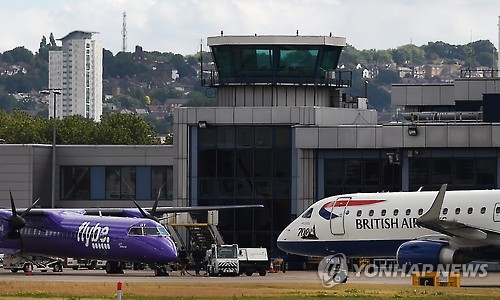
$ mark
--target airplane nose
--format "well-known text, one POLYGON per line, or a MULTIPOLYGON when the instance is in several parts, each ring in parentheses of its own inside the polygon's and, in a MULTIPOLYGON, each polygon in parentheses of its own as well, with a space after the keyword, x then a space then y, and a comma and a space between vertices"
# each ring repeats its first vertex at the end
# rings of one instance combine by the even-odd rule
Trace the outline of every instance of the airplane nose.
POLYGON ((293 252, 295 251, 291 251, 290 247, 291 243, 290 244, 291 240, 290 228, 288 227, 282 231, 278 237, 277 242, 277 247, 282 250, 286 252, 293 252))
POLYGON ((168 238, 169 244, 170 242, 170 246, 169 248, 170 254, 172 261, 173 261, 177 260, 178 256, 178 252, 174 241, 170 238, 168 238))

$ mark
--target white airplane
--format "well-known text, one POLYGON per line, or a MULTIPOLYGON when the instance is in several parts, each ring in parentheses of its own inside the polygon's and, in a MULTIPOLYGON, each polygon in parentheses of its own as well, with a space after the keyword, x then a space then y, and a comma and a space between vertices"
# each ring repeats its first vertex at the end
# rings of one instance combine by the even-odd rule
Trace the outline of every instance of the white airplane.
POLYGON ((349 194, 329 197, 318 201, 305 210, 300 216, 285 228, 278 238, 277 245, 281 250, 291 253, 309 256, 326 256, 338 253, 342 253, 348 257, 396 257, 399 264, 463 264, 473 260, 490 261, 500 261, 500 190, 486 190, 446 191, 446 184, 437 192, 421 192, 365 193, 349 194))

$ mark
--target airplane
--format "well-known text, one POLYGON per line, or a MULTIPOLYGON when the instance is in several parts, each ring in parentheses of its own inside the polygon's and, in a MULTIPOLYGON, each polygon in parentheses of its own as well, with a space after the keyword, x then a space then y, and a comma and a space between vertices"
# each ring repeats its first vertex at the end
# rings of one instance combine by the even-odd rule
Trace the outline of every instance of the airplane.
MULTIPOLYGON (((255 208, 264 207, 260 205, 204 206, 184 207, 158 207, 158 198, 152 208, 142 208, 134 201, 137 208, 112 208, 58 209, 34 208, 38 200, 19 213, 16 207, 10 192, 11 209, 0 209, 0 252, 5 254, 4 259, 38 257, 73 257, 106 260, 106 272, 111 274, 123 273, 124 262, 134 262, 147 264, 154 267, 155 276, 168 276, 166 265, 177 260, 177 250, 176 245, 167 231, 160 223, 161 218, 156 217, 168 213, 206 211, 224 209, 255 208)), ((54 271, 62 271, 61 264, 54 264, 54 271)))
POLYGON ((300 255, 324 257, 341 253, 348 257, 381 258, 396 257, 399 266, 415 266, 429 264, 435 267, 439 265, 463 264, 476 260, 494 262, 500 261, 500 190, 480 190, 446 191, 447 185, 443 184, 438 192, 432 191, 369 193, 358 193, 327 197, 311 205, 282 231, 277 240, 277 247, 286 252, 300 255))

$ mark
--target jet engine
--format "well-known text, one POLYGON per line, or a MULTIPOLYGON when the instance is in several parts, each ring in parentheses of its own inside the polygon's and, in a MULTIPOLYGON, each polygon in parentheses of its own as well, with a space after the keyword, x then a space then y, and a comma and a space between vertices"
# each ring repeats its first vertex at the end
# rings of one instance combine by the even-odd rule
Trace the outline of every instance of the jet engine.
POLYGON ((417 265, 417 270, 424 268, 428 268, 432 267, 435 271, 438 265, 464 264, 472 260, 468 258, 459 250, 451 248, 447 243, 430 241, 421 241, 418 240, 414 241, 409 241, 404 243, 398 248, 396 256, 399 265, 403 270, 408 271, 415 268, 414 265, 417 265))

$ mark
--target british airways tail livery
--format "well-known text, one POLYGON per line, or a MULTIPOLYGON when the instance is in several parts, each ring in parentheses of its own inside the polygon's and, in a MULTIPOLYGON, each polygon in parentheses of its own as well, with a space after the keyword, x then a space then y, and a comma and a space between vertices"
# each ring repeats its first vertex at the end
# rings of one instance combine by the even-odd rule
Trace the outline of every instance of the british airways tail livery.
POLYGON ((166 264, 177 260, 177 250, 175 244, 167 231, 159 222, 158 215, 171 212, 204 211, 220 209, 262 207, 258 205, 182 207, 158 207, 158 198, 152 209, 143 209, 136 203, 137 209, 118 208, 102 209, 43 209, 33 208, 38 200, 25 210, 18 214, 12 195, 10 193, 11 209, 0 209, 0 253, 14 255, 52 257, 72 257, 107 260, 106 271, 110 273, 121 273, 123 268, 123 262, 132 262, 143 263, 155 266, 155 275, 166 275, 166 264))
POLYGON ((444 184, 438 192, 357 193, 330 197, 318 201, 305 210, 300 216, 285 228, 278 238, 277 246, 284 251, 295 254, 311 256, 325 256, 337 253, 341 253, 351 257, 396 257, 399 264, 463 264, 473 260, 492 261, 500 261, 500 190, 485 190, 447 191, 444 184))

